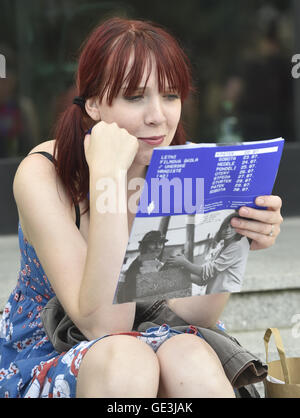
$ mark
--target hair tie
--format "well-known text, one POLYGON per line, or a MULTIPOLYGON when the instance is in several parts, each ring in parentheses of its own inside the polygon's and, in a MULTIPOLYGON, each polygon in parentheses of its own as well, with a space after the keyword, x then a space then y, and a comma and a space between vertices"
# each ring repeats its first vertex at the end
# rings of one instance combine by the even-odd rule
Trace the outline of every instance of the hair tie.
POLYGON ((82 108, 83 109, 85 105, 85 98, 84 98, 80 96, 76 96, 73 100, 73 104, 75 104, 82 108))

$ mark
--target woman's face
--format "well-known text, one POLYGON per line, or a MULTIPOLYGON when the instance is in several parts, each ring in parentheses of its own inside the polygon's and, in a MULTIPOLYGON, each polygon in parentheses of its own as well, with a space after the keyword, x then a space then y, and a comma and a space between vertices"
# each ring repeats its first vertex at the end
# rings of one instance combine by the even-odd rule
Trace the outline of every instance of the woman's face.
POLYGON ((221 239, 228 240, 232 238, 236 235, 236 233, 235 229, 231 226, 230 222, 222 229, 221 234, 221 239))
MULTIPOLYGON (((181 113, 181 100, 177 93, 170 90, 167 85, 165 92, 159 92, 155 61, 153 61, 150 75, 147 82, 148 71, 146 66, 143 77, 137 90, 130 96, 123 96, 127 85, 123 85, 118 95, 113 101, 111 107, 107 102, 106 94, 101 103, 98 104, 99 110, 100 120, 109 123, 115 122, 121 128, 125 129, 139 140, 139 148, 134 162, 143 165, 148 165, 150 161, 152 153, 154 147, 161 147, 170 145, 175 134, 181 113)), ((129 63, 128 69, 131 67, 129 63)))

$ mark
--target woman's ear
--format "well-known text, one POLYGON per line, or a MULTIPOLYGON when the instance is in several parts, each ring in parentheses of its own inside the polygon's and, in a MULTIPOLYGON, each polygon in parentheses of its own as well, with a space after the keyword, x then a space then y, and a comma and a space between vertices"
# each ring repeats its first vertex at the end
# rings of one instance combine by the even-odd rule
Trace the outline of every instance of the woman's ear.
POLYGON ((100 105, 99 98, 97 97, 91 97, 93 98, 88 98, 85 103, 85 109, 88 115, 95 121, 99 121, 101 120, 100 109, 100 105))

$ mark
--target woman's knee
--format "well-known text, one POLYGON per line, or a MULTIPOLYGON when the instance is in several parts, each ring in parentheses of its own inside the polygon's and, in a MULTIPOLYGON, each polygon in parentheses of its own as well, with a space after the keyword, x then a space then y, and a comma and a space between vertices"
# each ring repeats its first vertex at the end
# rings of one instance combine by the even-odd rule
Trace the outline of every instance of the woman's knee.
POLYGON ((226 396, 235 396, 232 387, 226 376, 220 360, 215 352, 204 340, 197 336, 189 334, 181 334, 170 339, 163 344, 161 346, 157 352, 157 356, 159 360, 161 373, 161 389, 164 396, 171 395, 180 397, 185 396, 196 397, 207 396, 215 396, 219 397, 226 396))
POLYGON ((212 362, 218 366, 222 367, 219 359, 216 353, 207 342, 198 336, 185 333, 186 334, 181 334, 171 338, 161 345, 157 352, 159 359, 168 358, 172 361, 178 360, 190 363, 193 362, 199 363, 200 361, 203 365, 204 360, 207 361, 212 362))
POLYGON ((77 388, 78 397, 82 389, 88 381, 90 388, 93 383, 97 386, 96 391, 100 396, 102 392, 104 397, 155 397, 157 393, 159 380, 159 365, 157 357, 151 348, 146 344, 131 336, 121 335, 117 335, 104 338, 95 343, 88 351, 85 355, 80 366, 78 375, 77 388))

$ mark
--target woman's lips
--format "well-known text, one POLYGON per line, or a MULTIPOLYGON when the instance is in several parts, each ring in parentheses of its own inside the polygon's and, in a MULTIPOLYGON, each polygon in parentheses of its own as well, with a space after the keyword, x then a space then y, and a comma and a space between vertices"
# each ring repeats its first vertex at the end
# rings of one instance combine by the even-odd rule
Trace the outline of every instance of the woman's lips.
POLYGON ((164 141, 165 137, 165 134, 164 136, 148 137, 139 137, 138 139, 144 142, 145 142, 150 145, 159 145, 164 141))

